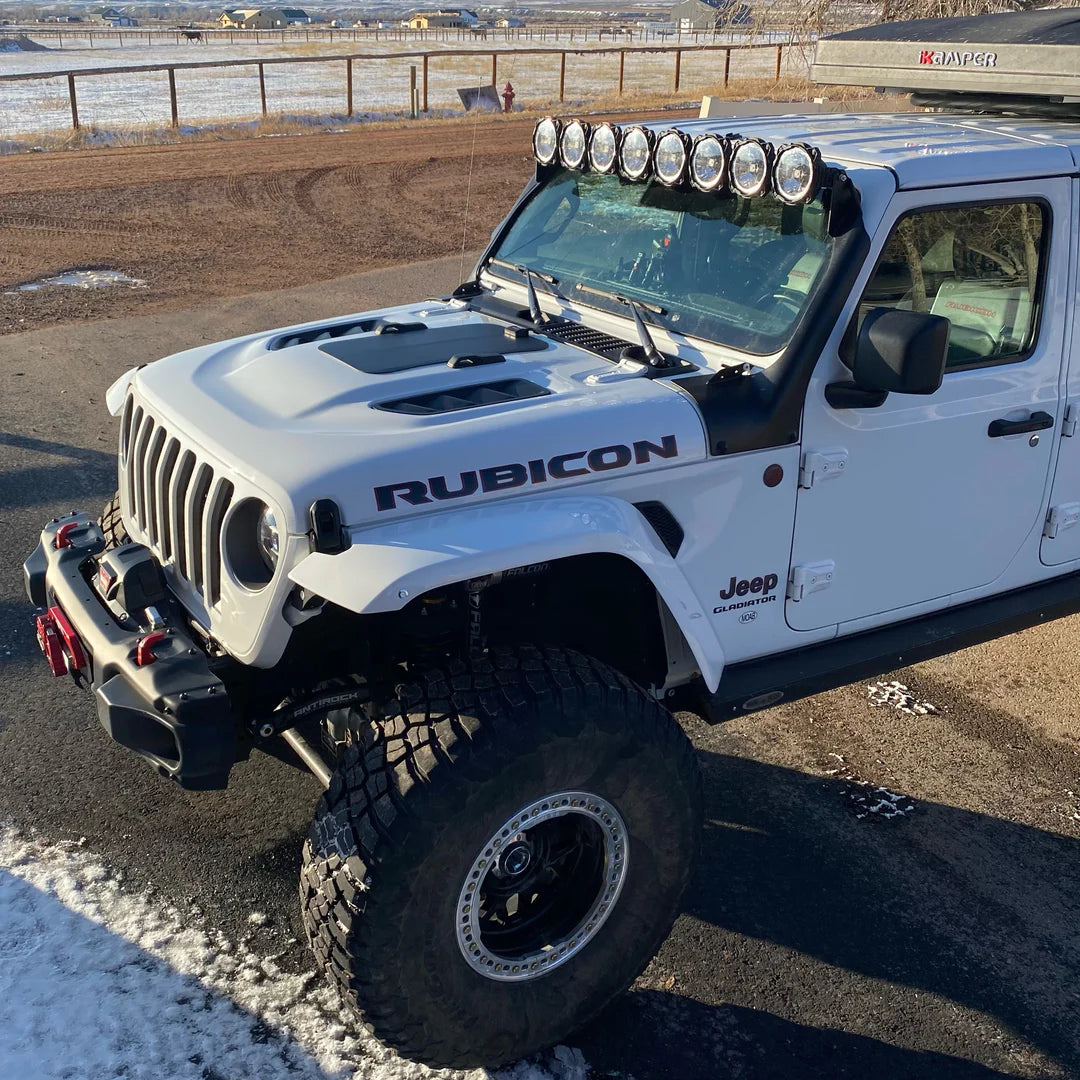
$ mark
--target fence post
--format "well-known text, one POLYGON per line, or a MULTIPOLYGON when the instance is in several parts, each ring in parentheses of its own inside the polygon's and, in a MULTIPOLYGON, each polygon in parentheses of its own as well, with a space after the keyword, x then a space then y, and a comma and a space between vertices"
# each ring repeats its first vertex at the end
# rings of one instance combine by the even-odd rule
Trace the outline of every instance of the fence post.
POLYGON ((559 89, 559 99, 561 103, 564 100, 565 96, 566 54, 565 50, 561 54, 560 66, 559 89))
POLYGON ((409 104, 410 116, 413 120, 417 118, 417 73, 415 65, 410 65, 410 87, 409 104))
POLYGON ((260 61, 258 64, 261 106, 263 118, 267 116, 267 112, 266 91, 264 73, 264 64, 260 61))
POLYGON ((681 66, 682 50, 675 50, 674 71, 673 91, 678 92, 680 86, 681 66))
POLYGON ((178 128, 178 115, 177 98, 175 78, 175 69, 170 67, 168 71, 169 90, 172 128, 178 128))
POLYGON ((783 46, 778 44, 776 54, 776 63, 775 80, 779 81, 781 77, 782 51, 783 46))
POLYGON ((624 78, 626 51, 620 49, 619 59, 618 95, 622 97, 624 86, 624 78))
POLYGON ((731 55, 731 48, 726 48, 725 53, 724 72, 723 87, 728 87, 729 82, 731 55))
POLYGON ((492 85, 497 87, 497 64, 498 54, 494 52, 491 55, 491 81, 492 85))
POLYGON ((69 73, 67 78, 68 82, 69 96, 73 130, 80 129, 75 86, 75 77, 73 73, 69 73))
POLYGON ((429 53, 424 53, 422 59, 422 106, 425 113, 429 111, 428 96, 428 75, 429 53))
POLYGON ((346 60, 347 68, 347 115, 352 118, 354 110, 353 85, 353 60, 351 57, 346 60))

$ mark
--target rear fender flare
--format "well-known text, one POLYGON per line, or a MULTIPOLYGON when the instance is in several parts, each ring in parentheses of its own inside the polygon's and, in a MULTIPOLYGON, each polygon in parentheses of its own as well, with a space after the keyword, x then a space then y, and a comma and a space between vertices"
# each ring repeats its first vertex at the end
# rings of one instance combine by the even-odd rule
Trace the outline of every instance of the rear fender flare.
POLYGON ((624 500, 606 496, 570 497, 514 500, 508 504, 447 511, 351 530, 351 547, 338 554, 311 553, 287 575, 295 584, 348 610, 364 615, 399 610, 415 597, 444 586, 515 568, 585 554, 610 553, 632 560, 648 576, 686 638, 710 691, 717 688, 723 666, 723 651, 708 617, 683 572, 635 507, 624 500))

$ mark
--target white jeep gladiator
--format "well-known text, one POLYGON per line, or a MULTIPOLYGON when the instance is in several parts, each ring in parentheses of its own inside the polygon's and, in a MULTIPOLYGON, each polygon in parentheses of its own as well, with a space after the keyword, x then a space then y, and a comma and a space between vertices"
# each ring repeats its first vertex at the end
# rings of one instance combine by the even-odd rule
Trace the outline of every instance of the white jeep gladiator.
POLYGON ((1080 365, 1076 364, 1080 192, 1080 14, 1067 10, 877 26, 820 42, 816 78, 914 91, 925 112, 769 118, 629 126, 545 118, 534 129, 536 172, 468 280, 449 296, 199 347, 124 374, 107 396, 120 427, 119 492, 99 522, 79 511, 48 523, 24 573, 50 668, 90 686, 105 731, 187 789, 219 788, 255 747, 309 768, 325 786, 303 854, 299 893, 310 946, 347 1007, 399 1052, 435 1066, 499 1065, 566 1038, 634 980, 668 933, 693 866, 702 797, 692 749, 669 710, 689 707, 715 722, 1080 610, 1080 365))

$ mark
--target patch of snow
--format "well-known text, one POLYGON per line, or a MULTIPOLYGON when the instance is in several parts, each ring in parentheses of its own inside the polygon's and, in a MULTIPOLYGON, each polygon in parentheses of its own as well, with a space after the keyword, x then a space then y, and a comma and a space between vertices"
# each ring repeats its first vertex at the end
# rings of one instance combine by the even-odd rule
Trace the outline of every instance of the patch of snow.
POLYGON ((839 763, 837 767, 825 770, 825 774, 845 782, 844 798, 857 819, 861 820, 870 817, 889 819, 905 816, 913 812, 918 804, 909 796, 896 793, 884 787, 863 779, 846 764, 843 754, 831 753, 828 755, 839 763))
POLYGON ((115 286, 125 286, 133 289, 147 287, 147 282, 133 278, 118 271, 102 269, 71 271, 33 282, 23 284, 6 291, 4 295, 12 295, 19 292, 37 291, 44 288, 56 286, 67 286, 85 289, 115 286))
POLYGON ((896 681, 888 682, 878 682, 867 686, 869 706, 874 708, 888 706, 908 715, 923 715, 937 712, 937 708, 928 702, 919 702, 909 690, 907 686, 896 681))
MULTIPOLYGON (((49 844, 29 839, 11 827, 0 828, 0 1075, 40 1080, 116 1076, 154 1080, 204 1080, 209 1076, 243 1080, 288 1076, 293 1080, 418 1080, 432 1076, 476 1080, 492 1076, 485 1070, 437 1072, 399 1058, 373 1038, 346 1025, 335 992, 313 971, 292 975, 280 969, 273 955, 260 955, 244 943, 235 943, 197 917, 120 887, 118 876, 79 843, 49 844)), ((539 1062, 523 1062, 493 1075, 500 1080, 586 1080, 588 1069, 580 1051, 558 1046, 539 1062)))
POLYGON ((871 785, 868 781, 858 780, 853 782, 853 787, 847 794, 858 820, 871 816, 887 819, 905 816, 913 812, 916 806, 914 800, 905 795, 895 793, 884 787, 871 785))

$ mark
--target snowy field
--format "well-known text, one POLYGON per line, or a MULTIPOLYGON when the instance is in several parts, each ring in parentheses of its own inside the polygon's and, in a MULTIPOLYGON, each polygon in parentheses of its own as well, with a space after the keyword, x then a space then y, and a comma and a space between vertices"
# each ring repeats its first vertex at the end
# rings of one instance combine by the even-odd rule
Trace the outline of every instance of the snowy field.
POLYGON ((429 1077, 512 1080, 585 1080, 588 1071, 580 1051, 560 1046, 539 1060, 497 1071, 436 1072, 403 1060, 370 1037, 350 1030, 341 1023, 335 993, 312 972, 290 973, 278 967, 264 917, 253 913, 248 937, 233 942, 191 913, 183 913, 130 886, 78 844, 48 845, 27 839, 8 827, 0 827, 0 1076, 7 1080, 92 1080, 122 1076, 130 1080, 346 1080, 422 1080, 429 1077))
MULTIPOLYGON (((347 43, 344 47, 323 45, 205 46, 96 48, 0 53, 0 75, 63 70, 230 59, 251 61, 240 66, 176 71, 179 122, 184 125, 250 120, 261 114, 257 61, 277 56, 332 56, 360 50, 347 43)), ((170 124, 168 77, 164 70, 78 77, 75 82, 82 126, 113 130, 170 124)), ((266 65, 265 80, 268 113, 334 116, 346 112, 346 63, 342 61, 266 65)), ((66 77, 0 82, 0 138, 69 130, 71 121, 66 77)), ((362 51, 376 55, 353 63, 354 112, 384 114, 409 110, 410 65, 416 67, 419 86, 421 58, 379 60, 377 54, 404 51, 401 42, 366 43, 362 51)), ((474 56, 438 56, 463 47, 461 42, 425 43, 429 53, 429 107, 461 111, 457 88, 491 83, 491 47, 478 42, 474 56)), ((519 106, 541 105, 559 97, 559 55, 513 55, 499 57, 496 80, 500 89, 508 79, 514 86, 519 106)), ((614 94, 618 85, 618 54, 598 52, 590 41, 590 52, 566 55, 565 95, 568 103, 614 94)), ((627 51, 623 88, 628 95, 672 90, 674 54, 627 51)), ((723 83, 724 52, 686 49, 681 64, 680 92, 697 95, 723 83)), ((773 48, 732 51, 730 78, 770 78, 775 72, 776 54, 773 48)), ((783 74, 805 76, 809 52, 793 46, 784 50, 783 74)), ((536 47, 536 42, 501 42, 498 50, 536 47)))

